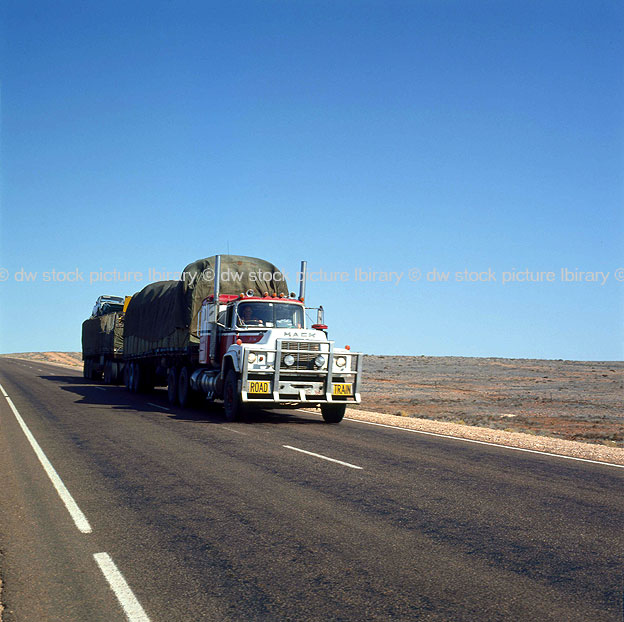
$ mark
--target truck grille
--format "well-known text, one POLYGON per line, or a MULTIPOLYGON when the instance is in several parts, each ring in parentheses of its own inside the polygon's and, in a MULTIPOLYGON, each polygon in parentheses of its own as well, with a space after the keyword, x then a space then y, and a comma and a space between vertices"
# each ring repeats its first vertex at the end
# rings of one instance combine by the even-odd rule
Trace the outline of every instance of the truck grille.
POLYGON ((280 368, 286 370, 299 370, 314 369, 313 361, 320 351, 320 343, 309 342, 283 341, 280 368), (295 358, 295 363, 290 366, 286 366, 283 361, 289 353, 295 358))

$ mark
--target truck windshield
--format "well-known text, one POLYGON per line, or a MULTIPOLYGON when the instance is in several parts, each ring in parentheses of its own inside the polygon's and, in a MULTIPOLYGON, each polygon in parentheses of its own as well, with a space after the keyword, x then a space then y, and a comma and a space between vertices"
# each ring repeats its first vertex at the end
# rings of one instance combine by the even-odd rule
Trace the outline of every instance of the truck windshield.
POLYGON ((237 313, 237 327, 294 328, 304 328, 303 309, 299 304, 287 303, 258 302, 247 302, 238 304, 237 313))

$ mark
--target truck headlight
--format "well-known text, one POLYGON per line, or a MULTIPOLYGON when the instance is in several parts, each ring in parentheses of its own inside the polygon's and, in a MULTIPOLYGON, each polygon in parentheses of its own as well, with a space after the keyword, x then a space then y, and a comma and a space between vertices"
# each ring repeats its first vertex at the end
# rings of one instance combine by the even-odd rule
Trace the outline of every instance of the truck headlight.
POLYGON ((340 368, 344 368, 346 365, 346 357, 342 356, 338 356, 335 360, 336 366, 340 368))
POLYGON ((324 356, 319 354, 314 360, 314 363, 317 368, 322 368, 326 361, 326 360, 324 356))
POLYGON ((294 365, 295 361, 295 357, 292 354, 288 354, 284 357, 283 362, 286 366, 290 366, 294 365))
POLYGON ((252 352, 250 352, 248 356, 248 362, 250 363, 254 363, 256 360, 256 354, 252 352))

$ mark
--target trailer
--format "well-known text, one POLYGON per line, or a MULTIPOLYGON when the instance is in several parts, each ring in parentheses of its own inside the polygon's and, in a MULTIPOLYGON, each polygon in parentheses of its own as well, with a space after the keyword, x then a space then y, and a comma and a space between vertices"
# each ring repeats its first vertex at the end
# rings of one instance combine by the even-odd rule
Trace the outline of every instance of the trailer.
POLYGON ((91 317, 82 323, 82 342, 83 376, 88 379, 103 379, 108 384, 120 382, 123 376, 124 362, 123 358, 124 340, 124 312, 130 297, 123 298, 110 296, 100 296, 97 301, 91 317))

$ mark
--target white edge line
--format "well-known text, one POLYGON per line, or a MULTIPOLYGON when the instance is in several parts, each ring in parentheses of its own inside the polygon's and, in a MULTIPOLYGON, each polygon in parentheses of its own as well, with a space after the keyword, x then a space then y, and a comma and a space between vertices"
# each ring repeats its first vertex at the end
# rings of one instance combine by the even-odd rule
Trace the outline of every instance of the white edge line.
POLYGON ((111 557, 107 553, 103 552, 94 554, 94 558, 99 567, 123 609, 125 614, 130 622, 150 622, 147 615, 123 576, 116 566, 111 557))
MULTIPOLYGON (((473 439, 467 439, 461 437, 401 427, 392 425, 366 421, 345 417, 344 420, 353 422, 399 430, 420 434, 445 438, 506 449, 560 458, 619 468, 624 468, 624 465, 607 462, 576 457, 542 451, 516 447, 512 446, 485 441, 481 441, 473 439)), ((300 411, 309 414, 317 414, 307 411, 300 411)))
POLYGON ((309 455, 332 462, 336 463, 355 469, 363 469, 363 467, 358 466, 345 462, 315 453, 298 448, 287 445, 283 445, 283 447, 309 455))
POLYGON ((146 404, 155 407, 160 408, 164 410, 169 411, 170 409, 160 405, 153 403, 149 402, 146 404))
POLYGON ((61 479, 25 423, 11 399, 0 385, 3 394, 24 433, 48 476, 75 523, 77 528, 83 533, 87 534, 92 532, 91 526, 83 513, 78 506, 61 479))

